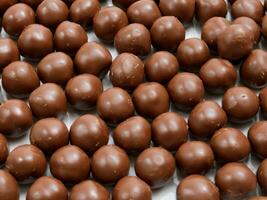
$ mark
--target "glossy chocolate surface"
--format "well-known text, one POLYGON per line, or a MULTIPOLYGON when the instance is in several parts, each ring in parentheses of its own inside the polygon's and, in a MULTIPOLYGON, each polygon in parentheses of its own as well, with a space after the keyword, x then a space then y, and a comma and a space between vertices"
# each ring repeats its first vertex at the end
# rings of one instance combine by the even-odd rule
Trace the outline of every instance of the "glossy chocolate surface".
POLYGON ((13 176, 8 172, 1 169, 0 172, 0 192, 1 200, 19 200, 20 193, 19 186, 17 182, 13 176))
POLYGON ((267 190, 267 183, 266 185, 267 179, 267 161, 265 158, 260 164, 257 171, 257 176, 258 184, 259 184, 261 189, 264 194, 266 194, 267 190))
POLYGON ((13 40, 6 38, 1 38, 0 41, 0 69, 2 69, 11 63, 15 61, 21 60, 20 59, 20 54, 17 45, 13 40))
POLYGON ((265 38, 267 38, 267 16, 264 16, 262 19, 262 33, 265 38))
POLYGON ((17 0, 2 0, 0 3, 0 15, 4 14, 5 11, 11 6, 17 3, 19 1, 17 0))
POLYGON ((265 88, 261 90, 259 94, 259 98, 260 106, 262 113, 266 118, 267 116, 267 88, 265 88))
POLYGON ((9 153, 9 149, 8 142, 6 138, 3 134, 0 133, 0 166, 5 163, 6 160, 9 153))

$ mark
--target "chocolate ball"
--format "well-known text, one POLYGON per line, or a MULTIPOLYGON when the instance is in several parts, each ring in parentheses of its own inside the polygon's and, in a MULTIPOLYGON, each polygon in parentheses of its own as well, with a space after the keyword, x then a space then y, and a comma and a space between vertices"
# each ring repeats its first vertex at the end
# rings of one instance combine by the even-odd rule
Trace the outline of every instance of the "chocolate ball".
POLYGON ((20 2, 27 4, 33 8, 35 8, 44 0, 20 0, 20 2))
POLYGON ((143 200, 141 199, 148 200, 152 200, 152 192, 149 186, 143 181, 137 177, 135 176, 128 176, 119 180, 115 186, 112 193, 112 199, 115 200, 124 200, 128 199, 135 200, 143 200))
POLYGON ((254 196, 256 197, 252 197, 247 200, 267 200, 267 197, 263 196, 254 196))
POLYGON ((240 75, 243 82, 250 87, 255 88, 261 88, 267 85, 267 54, 264 50, 258 49, 252 51, 243 63, 240 69, 240 75))
POLYGON ((209 49, 207 45, 203 40, 196 38, 191 38, 183 41, 182 41, 177 50, 176 56, 178 60, 180 65, 184 70, 189 71, 199 71, 200 67, 211 57, 209 49))
POLYGON ((72 144, 77 146, 81 148, 85 151, 90 153, 94 152, 102 146, 106 145, 108 143, 109 137, 109 130, 105 122, 100 118, 96 116, 90 114, 86 114, 86 115, 81 116, 74 121, 70 128, 70 140, 72 144))
POLYGON ((83 150, 76 146, 72 145, 68 145, 60 148, 52 154, 50 161, 50 170, 53 176, 64 182, 71 183, 78 183, 88 178, 90 170, 90 160, 86 153, 83 150))
MULTIPOLYGON (((9 151, 8 142, 4 135, 0 133, 0 166, 5 163, 6 160, 9 153, 9 151)), ((0 193, 1 195, 1 191, 0 193)))
POLYGON ((177 189, 176 193, 177 199, 182 200, 197 200, 195 199, 202 200, 208 200, 206 199, 215 200, 220 200, 220 195, 219 190, 209 179, 204 176, 198 175, 190 175, 182 180, 178 186, 177 189))
POLYGON ((101 80, 97 77, 93 75, 89 74, 82 74, 77 76, 76 76, 69 80, 66 86, 65 91, 68 102, 77 109, 80 110, 88 110, 95 106, 98 98, 103 91, 103 88, 101 80))
POLYGON ((129 53, 122 53, 117 56, 112 63, 109 75, 111 83, 116 87, 120 87, 127 90, 131 90, 135 88, 144 81, 144 65, 142 61, 138 57, 133 54, 129 53))
POLYGON ((139 23, 144 25, 148 28, 149 28, 153 25, 154 21, 161 17, 161 13, 158 6, 157 5, 153 0, 141 0, 131 4, 131 5, 127 10, 127 15, 131 23, 139 23))
POLYGON ((133 116, 135 117, 131 117, 124 121, 119 124, 114 131, 113 134, 114 143, 122 148, 126 151, 131 153, 134 152, 140 152, 149 147, 151 142, 151 128, 150 124, 145 118, 138 116, 133 116))
POLYGON ((97 0, 75 0, 72 4, 70 8, 70 20, 81 25, 86 28, 90 25, 92 25, 93 19, 93 18, 100 9, 101 7, 100 2, 97 0))
POLYGON ((157 49, 169 51, 175 51, 180 43, 185 39, 185 30, 182 23, 175 17, 173 16, 164 16, 159 18, 153 23, 153 24, 150 30, 152 42, 153 46, 157 49))
POLYGON ((163 113, 168 111, 170 105, 169 96, 167 91, 164 87, 164 86, 156 82, 146 82, 148 83, 143 83, 138 86, 134 91, 132 95, 133 101, 136 108, 136 111, 142 116, 150 118, 154 118, 163 113), (156 106, 153 105, 158 105, 156 106))
POLYGON ((134 106, 130 95, 124 90, 120 88, 116 87, 112 88, 110 88, 106 90, 99 96, 96 107, 97 111, 101 118, 102 118, 107 122, 111 123, 112 124, 117 124, 134 115, 134 106))
POLYGON ((27 200, 53 200, 57 199, 64 200, 68 200, 68 191, 67 189, 62 182, 52 177, 44 176, 36 180, 30 187, 27 192, 26 199, 27 200))
POLYGON ((242 163, 232 162, 234 163, 229 163, 220 168, 217 172, 215 178, 215 182, 220 191, 221 197, 225 197, 225 199, 238 199, 246 196, 248 193, 253 192, 256 190, 257 182, 255 174, 244 164, 242 163))
POLYGON ((11 151, 7 158, 5 168, 19 181, 24 182, 28 182, 32 181, 32 179, 38 178, 44 175, 46 168, 47 163, 46 160, 45 156, 41 150, 33 145, 27 144, 25 144, 17 147, 11 151))
POLYGON ((17 0, 2 0, 0 3, 0 15, 2 16, 7 9, 11 6, 17 3, 19 1, 17 0))
POLYGON ((18 3, 9 7, 4 14, 2 24, 5 31, 11 36, 15 37, 19 36, 25 27, 31 24, 34 24, 35 22, 35 14, 32 8, 27 5, 23 3, 18 3))
POLYGON ((159 0, 159 7, 163 15, 170 16, 174 16, 176 17, 183 22, 187 22, 188 23, 192 22, 194 16, 195 8, 195 0, 186 0, 188 1, 180 0, 159 0))
POLYGON ((55 28, 62 22, 68 19, 68 16, 69 10, 66 4, 61 0, 43 0, 39 5, 37 8, 36 13, 36 17, 39 23, 47 27, 55 28))
POLYGON ((19 200, 20 196, 20 190, 17 182, 13 176, 9 173, 7 171, 1 170, 0 171, 0 180, 1 178, 0 187, 0 192, 1 200, 19 200))
POLYGON ((36 72, 33 66, 30 64, 26 62, 22 61, 15 61, 5 67, 2 73, 2 85, 5 91, 12 96, 18 97, 23 97, 27 96, 34 90, 39 87, 40 83, 40 81, 36 72))
POLYGON ((105 145, 100 148, 93 154, 92 161, 92 173, 94 178, 100 182, 107 184, 115 183, 123 177, 128 175, 130 167, 130 161, 127 154, 120 147, 113 145, 105 145))
POLYGON ((111 42, 113 41, 115 36, 118 31, 129 24, 127 16, 125 12, 119 8, 114 6, 110 6, 112 7, 104 7, 97 13, 96 14, 93 19, 93 28, 95 33, 98 38, 107 42, 111 42), (108 29, 106 28, 109 27, 108 29))
POLYGON ((207 100, 208 101, 199 102, 201 103, 197 104, 191 112, 188 119, 188 124, 190 129, 194 136, 199 137, 209 137, 213 135, 215 131, 219 129, 224 126, 227 122, 227 117, 225 112, 215 101, 207 100))
POLYGON ((205 87, 209 92, 218 94, 222 94, 228 89, 234 86, 237 80, 237 72, 232 63, 231 63, 227 60, 219 58, 213 58, 208 61, 202 66, 200 70, 199 75, 205 86, 205 87))
POLYGON ((262 30, 261 31, 263 35, 265 38, 266 40, 267 36, 267 16, 264 16, 262 19, 262 30))
POLYGON ((200 78, 196 75, 192 73, 184 72, 176 74, 173 78, 172 78, 168 84, 167 88, 171 99, 176 106, 180 109, 185 110, 189 110, 193 108, 196 105, 203 100, 205 92, 205 90, 202 82, 200 78))
POLYGON ((45 83, 49 82, 58 84, 64 86, 67 82, 73 75, 73 62, 71 58, 71 57, 64 53, 60 52, 55 52, 47 55, 38 63, 37 68, 37 72, 39 77, 43 83, 45 83))
POLYGON ((188 135, 188 129, 187 124, 183 117, 180 115, 176 113, 172 112, 167 112, 160 115, 153 120, 152 125, 152 137, 155 144, 164 148, 170 151, 176 151, 182 144, 186 142, 188 135))
POLYGON ((75 185, 72 189, 69 196, 69 200, 79 200, 83 199, 94 200, 107 200, 111 199, 109 197, 110 195, 108 190, 104 187, 98 183, 94 181, 90 180, 87 180, 75 185))
POLYGON ((169 81, 172 77, 176 75, 179 69, 179 64, 175 56, 172 54, 166 51, 160 51, 153 54, 146 60, 145 64, 145 68, 146 78, 150 81, 158 82, 161 83, 165 83, 169 81))
POLYGON ((53 35, 51 31, 49 29, 42 25, 37 24, 33 24, 28 26, 23 30, 18 39, 18 45, 21 55, 28 58, 35 59, 40 59, 42 58, 53 51, 53 35))
POLYGON ((171 153, 164 149, 160 147, 152 147, 143 151, 137 158, 135 164, 135 169, 136 175, 148 184, 153 188, 158 188, 162 187, 170 181, 174 173, 176 167, 175 164, 175 160, 171 153))
POLYGON ((127 52, 130 53, 134 54, 138 56, 145 56, 150 53, 151 47, 151 42, 150 33, 146 27, 144 25, 136 23, 133 23, 122 28, 117 32, 115 36, 114 43, 115 47, 119 53, 127 52))
POLYGON ((78 72, 81 73, 87 73, 102 77, 104 77, 104 76, 110 67, 110 66, 112 62, 112 56, 109 51, 106 47, 96 42, 88 42, 83 45, 78 51, 76 55, 74 60, 75 66, 78 72))
POLYGON ((237 24, 233 24, 228 27, 220 34, 219 34, 217 39, 218 49, 219 55, 224 58, 235 61, 240 59, 250 53, 253 48, 254 42, 254 36, 252 31, 245 26, 243 25, 237 24))
POLYGON ((67 126, 61 121, 55 118, 47 118, 37 121, 32 127, 30 133, 30 143, 34 145, 41 149, 43 152, 48 153, 52 153, 61 147, 68 145, 69 141, 69 134, 67 126))
POLYGON ((267 190, 267 183, 266 185, 267 179, 267 159, 266 159, 262 161, 259 166, 257 172, 257 179, 259 184, 262 191, 262 192, 266 194, 267 190))
POLYGON ((250 90, 249 88, 238 86, 228 89, 224 94, 222 100, 222 106, 227 115, 229 120, 235 122, 245 122, 249 120, 257 114, 259 107, 259 100, 254 91, 250 90))
POLYGON ((250 151, 251 150, 249 141, 245 135, 238 129, 234 128, 221 128, 215 132, 210 141, 211 148, 212 148, 215 155, 216 159, 225 162, 233 162, 241 160, 245 158, 249 155, 250 151))
POLYGON ((259 96, 259 100, 262 113, 264 116, 265 117, 267 117, 267 88, 265 88, 261 90, 259 96))
POLYGON ((37 118, 58 117, 62 117, 60 116, 64 115, 67 110, 67 102, 66 97, 63 90, 57 85, 53 83, 45 83, 36 89, 32 92, 29 98, 29 103, 33 113, 37 118))
POLYGON ((13 99, 9 100, 8 100, 0 105, 0 133, 3 133, 5 136, 10 137, 19 137, 25 134, 28 129, 29 129, 33 122, 32 117, 32 113, 29 107, 24 101, 13 99))
POLYGON ((82 45, 86 43, 88 39, 87 34, 85 31, 79 24, 68 21, 64 21, 57 26, 54 36, 54 41, 55 47, 57 51, 62 51, 68 54, 72 55, 76 53, 82 45))
POLYGON ((12 40, 8 38, 1 38, 0 41, 0 70, 1 70, 5 67, 11 63, 15 61, 19 61, 20 59, 20 54, 16 43, 12 40))

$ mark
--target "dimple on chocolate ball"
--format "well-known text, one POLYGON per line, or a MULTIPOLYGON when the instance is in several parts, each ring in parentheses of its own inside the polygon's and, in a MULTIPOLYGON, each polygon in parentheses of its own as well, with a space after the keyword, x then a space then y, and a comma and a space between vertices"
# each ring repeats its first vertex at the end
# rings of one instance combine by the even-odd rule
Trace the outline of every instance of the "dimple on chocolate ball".
POLYGON ((20 0, 20 2, 27 4, 33 8, 35 8, 43 1, 45 0, 20 0))
POLYGON ((37 68, 37 72, 39 77, 43 83, 48 83, 46 82, 55 83, 64 86, 67 82, 72 77, 74 73, 73 64, 71 57, 66 54, 62 52, 55 52, 47 55, 38 63, 37 68))
POLYGON ((129 24, 127 16, 125 12, 121 9, 117 7, 113 6, 109 7, 105 7, 101 8, 99 12, 94 16, 93 21, 93 28, 95 33, 97 37, 104 41, 108 42, 112 42, 113 41, 115 36, 118 31, 129 24), (109 27, 108 29, 106 28, 109 27))
POLYGON ((83 150, 76 146, 72 145, 68 145, 60 148, 52 154, 50 161, 50 170, 53 176, 64 182, 71 183, 78 183, 88 178, 90 170, 90 165, 91 163, 89 158, 85 152, 83 150))
POLYGON ((32 8, 27 5, 23 3, 17 3, 8 8, 4 14, 2 24, 5 31, 11 36, 15 37, 19 36, 25 27, 31 24, 34 24, 35 22, 35 14, 32 8))
POLYGON ((158 18, 153 24, 150 30, 152 43, 155 48, 161 50, 171 51, 172 52, 176 50, 178 46, 185 38, 185 30, 182 23, 175 17, 173 16, 165 16, 158 18))
POLYGON ((37 8, 36 13, 36 18, 40 24, 44 25, 44 26, 52 28, 56 28, 60 23, 68 19, 69 10, 66 4, 61 0, 46 0, 42 1, 37 8))
POLYGON ((19 1, 17 0, 2 0, 0 3, 0 15, 2 16, 7 9, 11 6, 17 3, 19 1))
POLYGON ((262 19, 262 30, 261 31, 264 37, 267 38, 267 16, 264 16, 262 19))
POLYGON ((101 80, 97 77, 93 75, 89 74, 83 74, 76 76, 69 80, 65 88, 65 92, 68 102, 74 107, 79 110, 88 110, 93 108, 96 104, 97 100, 103 91, 103 88, 101 80))
POLYGON ((42 25, 36 24, 31 24, 24 29, 20 35, 18 39, 18 45, 21 55, 28 58, 33 59, 40 59, 42 58, 53 51, 53 35, 51 31, 49 29, 42 25))
POLYGON ((158 188, 162 187, 169 182, 173 175, 176 167, 175 164, 175 160, 172 154, 163 148, 159 147, 152 147, 143 151, 137 158, 135 164, 135 169, 136 175, 148 184, 153 188, 158 188))
POLYGON ((149 31, 144 25, 136 23, 133 23, 122 28, 117 32, 115 36, 114 43, 115 47, 119 53, 123 53, 126 52, 134 54, 138 56, 145 56, 149 54, 151 50, 151 42, 150 33, 149 31))
POLYGON ((33 145, 27 144, 19 146, 12 150, 7 158, 5 167, 18 181, 23 182, 28 182, 32 181, 32 179, 38 178, 44 175, 46 168, 47 163, 46 160, 45 156, 41 150, 33 145))
POLYGON ((256 115, 259 109, 259 100, 255 92, 251 90, 248 88, 240 86, 236 86, 229 89, 224 93, 222 100, 222 106, 227 115, 229 120, 235 122, 245 122, 249 120, 256 115))
POLYGON ((26 200, 45 200, 43 199, 49 200, 53 200, 57 199, 64 200, 68 200, 68 191, 67 189, 62 182, 53 177, 43 176, 36 180, 29 188, 26 195, 26 200))
POLYGON ((266 87, 260 91, 259 98, 260 105, 262 113, 264 116, 265 117, 267 117, 267 87, 266 87))
POLYGON ((1 200, 19 200, 20 196, 20 191, 19 186, 17 182, 13 176, 8 172, 4 170, 0 169, 0 181, 1 179, 0 186, 0 192, 1 200))
POLYGON ((70 141, 72 144, 77 146, 81 148, 85 151, 91 153, 95 152, 98 149, 102 146, 106 145, 108 143, 109 137, 109 130, 105 122, 100 118, 96 116, 90 114, 86 114, 86 115, 81 116, 74 121, 70 128, 70 141))
MULTIPOLYGON (((6 138, 3 134, 0 133, 0 166, 5 163, 6 160, 9 153, 9 149, 8 142, 6 138)), ((1 191, 0 193, 1 195, 1 191)))
POLYGON ((260 186, 261 190, 265 195, 267 191, 267 183, 266 185, 267 179, 267 159, 264 159, 260 164, 257 171, 257 177, 258 183, 260 186))
POLYGON ((128 156, 120 147, 113 145, 106 145, 104 146, 103 146, 94 153, 92 159, 92 165, 91 163, 93 177, 98 181, 102 183, 109 184, 114 183, 121 179, 123 177, 128 175, 130 167, 130 161, 128 156))
POLYGON ((146 82, 148 83, 143 83, 138 86, 134 91, 132 95, 133 101, 137 112, 142 116, 150 118, 154 118, 163 113, 168 111, 170 105, 169 96, 167 91, 164 87, 164 86, 156 82, 146 82))
POLYGON ((120 87, 126 90, 131 90, 135 88, 144 81, 144 65, 141 59, 134 55, 135 54, 127 53, 122 53, 117 56, 112 63, 109 74, 110 80, 114 87, 120 87))
POLYGON ((1 38, 0 41, 0 70, 1 70, 5 67, 11 63, 15 61, 19 61, 20 59, 20 54, 17 45, 12 39, 6 38, 1 38))
POLYGON ((41 149, 44 153, 52 153, 61 147, 68 145, 69 141, 69 132, 67 127, 63 122, 56 118, 46 118, 38 121, 32 126, 30 133, 30 143, 34 145, 41 149))
POLYGON ((58 117, 62 117, 60 116, 64 115, 67 110, 67 100, 64 92, 61 87, 53 83, 45 83, 36 89, 32 92, 29 98, 29 103, 33 113, 37 118, 58 117))

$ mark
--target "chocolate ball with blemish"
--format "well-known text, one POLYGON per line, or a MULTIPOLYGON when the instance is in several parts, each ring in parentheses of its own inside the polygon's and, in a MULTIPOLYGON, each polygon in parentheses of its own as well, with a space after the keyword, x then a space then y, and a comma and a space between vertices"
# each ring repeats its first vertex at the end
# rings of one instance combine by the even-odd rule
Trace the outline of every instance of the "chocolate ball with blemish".
POLYGON ((0 169, 0 181, 1 179, 0 186, 0 192, 1 200, 19 200, 20 196, 20 189, 18 184, 14 177, 8 172, 4 170, 0 169))
POLYGON ((11 63, 15 61, 19 61, 20 59, 20 54, 17 45, 12 39, 6 38, 1 38, 0 41, 0 70, 1 70, 5 67, 11 63))
POLYGON ((5 163, 9 153, 9 149, 8 142, 6 138, 3 134, 0 133, 0 166, 4 164, 5 163))

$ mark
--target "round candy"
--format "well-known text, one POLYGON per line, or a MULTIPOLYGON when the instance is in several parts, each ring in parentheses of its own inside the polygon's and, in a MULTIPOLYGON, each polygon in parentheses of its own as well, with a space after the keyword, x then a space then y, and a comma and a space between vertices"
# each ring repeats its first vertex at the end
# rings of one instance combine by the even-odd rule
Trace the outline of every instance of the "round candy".
POLYGON ((6 38, 1 38, 0 41, 0 70, 1 70, 8 65, 13 62, 16 61, 20 60, 20 54, 17 45, 12 39, 6 38))
POLYGON ((7 171, 1 170, 0 171, 0 181, 1 179, 0 186, 0 192, 1 200, 19 200, 20 193, 19 188, 19 186, 17 182, 13 176, 9 173, 7 171))
POLYGON ((257 179, 263 193, 266 193, 267 191, 267 183, 266 185, 267 179, 267 161, 266 159, 261 162, 257 171, 257 179))
POLYGON ((17 0, 2 0, 0 3, 0 15, 2 16, 7 9, 11 6, 17 3, 19 1, 17 0))
POLYGON ((259 96, 260 105, 262 112, 265 117, 267 117, 267 88, 265 88, 261 90, 259 96))
MULTIPOLYGON (((0 166, 5 163, 6 159, 7 159, 9 152, 8 142, 6 138, 3 134, 0 133, 0 166)), ((0 193, 1 195, 1 191, 0 193)))

